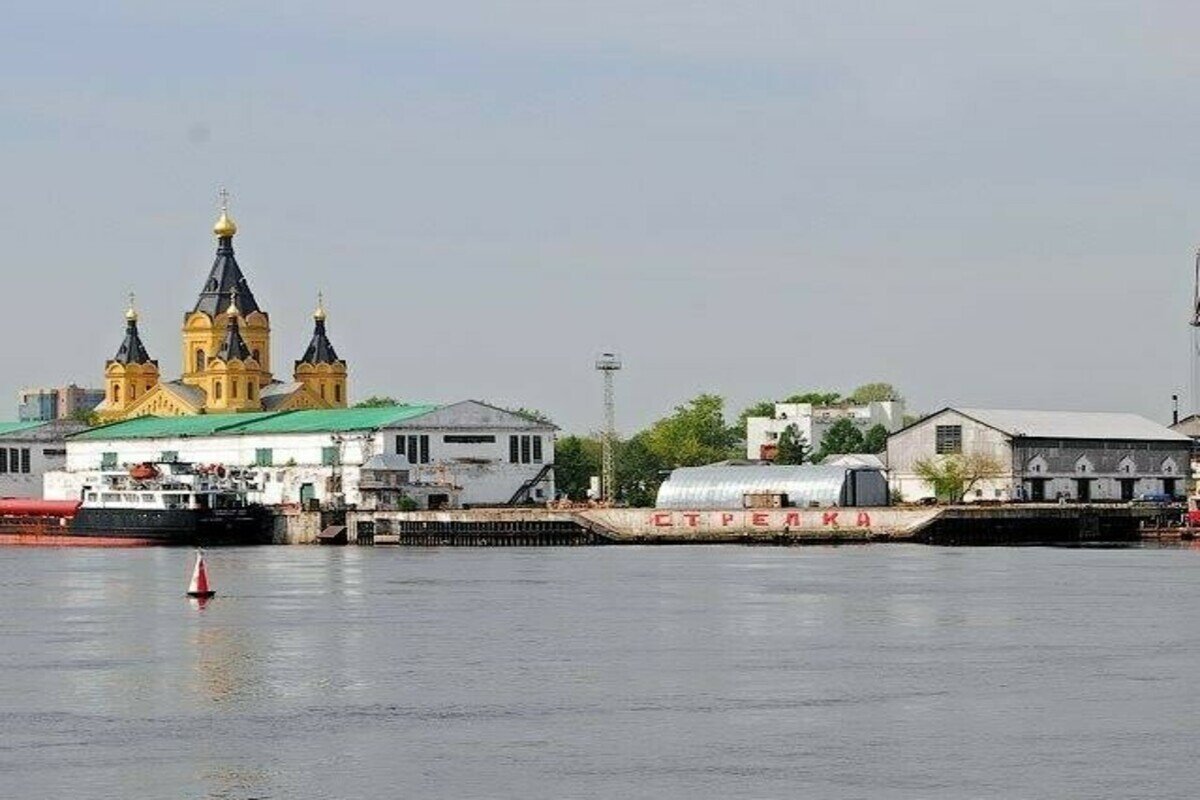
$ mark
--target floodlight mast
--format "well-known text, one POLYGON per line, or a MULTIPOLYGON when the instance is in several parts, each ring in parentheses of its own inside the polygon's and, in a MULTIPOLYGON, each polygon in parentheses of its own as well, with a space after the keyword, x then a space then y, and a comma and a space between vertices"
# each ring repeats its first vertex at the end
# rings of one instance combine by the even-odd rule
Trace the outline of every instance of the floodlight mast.
POLYGON ((616 438, 614 383, 614 373, 622 368, 621 358, 613 353, 603 353, 596 359, 595 369, 601 372, 603 377, 604 405, 604 426, 602 434, 602 451, 600 501, 611 503, 615 494, 615 458, 614 453, 616 438))

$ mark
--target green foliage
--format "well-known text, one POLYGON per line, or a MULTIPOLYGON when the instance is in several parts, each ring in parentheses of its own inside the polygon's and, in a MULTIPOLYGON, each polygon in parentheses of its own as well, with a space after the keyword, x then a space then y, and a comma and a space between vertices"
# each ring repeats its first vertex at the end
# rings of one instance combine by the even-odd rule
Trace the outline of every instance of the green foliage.
POLYGON ((863 405, 872 402, 902 401, 901 395, 890 383, 880 382, 872 382, 857 387, 848 398, 852 403, 863 405))
POLYGON ((724 399, 715 394, 701 394, 684 405, 676 407, 673 414, 657 421, 645 433, 645 447, 660 463, 669 467, 682 466, 697 466, 727 459, 737 455, 736 448, 740 438, 737 432, 727 425, 724 418, 724 399))
POLYGON ((739 435, 745 435, 746 420, 751 417, 764 417, 771 418, 774 414, 774 401, 764 400, 753 404, 745 409, 740 413, 736 427, 739 435))
POLYGON ((355 404, 353 408, 375 408, 401 405, 401 401, 389 396, 385 396, 373 395, 355 404))
POLYGON ((914 465, 914 470, 919 477, 930 485, 939 501, 956 503, 980 481, 1001 476, 1003 469, 999 460, 989 454, 966 454, 962 455, 951 455, 917 461, 914 465))
POLYGON ((400 497, 398 504, 399 511, 414 511, 419 510, 419 503, 414 498, 407 496, 400 497))
POLYGON ((832 406, 840 403, 844 400, 839 392, 829 392, 812 391, 790 396, 781 402, 793 404, 802 404, 807 403, 816 406, 832 406))
POLYGON ((555 459, 554 466, 555 482, 558 492, 572 500, 579 501, 587 499, 591 476, 599 475, 601 467, 601 442, 596 438, 570 435, 560 438, 555 445, 555 459))
POLYGON ((505 409, 513 413, 519 415, 538 423, 552 425, 553 423, 551 419, 547 414, 535 409, 530 409, 522 407, 512 408, 505 409))
POLYGON ((864 438, 862 433, 849 418, 842 418, 833 423, 823 437, 821 442, 819 456, 815 459, 819 462, 829 455, 838 454, 859 453, 864 452, 864 438))
POLYGON ((70 415, 69 419, 76 422, 80 422, 90 427, 95 427, 102 423, 99 414, 93 410, 83 409, 77 409, 70 415))
POLYGON ((867 431, 863 438, 863 448, 862 452, 874 454, 882 453, 886 449, 886 445, 889 433, 886 427, 881 424, 876 424, 867 431))
POLYGON ((627 505, 637 507, 645 507, 654 505, 659 487, 670 468, 652 449, 649 443, 649 431, 643 431, 624 442, 618 444, 615 453, 616 487, 616 499, 627 505))
POLYGON ((781 465, 799 465, 811 461, 812 452, 805 436, 799 432, 795 425, 789 425, 782 432, 777 443, 776 455, 774 463, 781 465))

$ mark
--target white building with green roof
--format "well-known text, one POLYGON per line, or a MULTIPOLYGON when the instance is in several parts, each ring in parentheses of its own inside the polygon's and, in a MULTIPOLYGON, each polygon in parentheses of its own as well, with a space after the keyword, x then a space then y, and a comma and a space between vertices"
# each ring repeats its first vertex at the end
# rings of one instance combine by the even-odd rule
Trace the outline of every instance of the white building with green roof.
MULTIPOLYGON (((504 504, 524 487, 533 502, 554 498, 553 469, 555 426, 474 400, 447 405, 400 405, 383 407, 136 418, 86 430, 67 438, 65 468, 45 475, 45 496, 49 499, 76 499, 83 484, 101 471, 122 470, 139 463, 168 461, 255 468, 260 492, 253 499, 272 506, 316 502, 361 505, 370 500, 366 487, 360 490, 362 467, 369 462, 377 469, 382 459, 389 466, 392 495, 403 494, 405 485, 416 489, 414 496, 428 496, 430 486, 458 487, 450 495, 471 506, 504 504)), ((371 470, 372 487, 379 481, 378 469, 371 470)))

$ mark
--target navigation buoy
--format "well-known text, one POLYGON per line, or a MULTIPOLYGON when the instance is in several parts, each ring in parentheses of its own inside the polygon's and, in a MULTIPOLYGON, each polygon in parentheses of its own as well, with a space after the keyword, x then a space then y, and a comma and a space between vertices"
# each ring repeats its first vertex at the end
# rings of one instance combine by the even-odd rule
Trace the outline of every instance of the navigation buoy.
POLYGON ((210 587, 202 552, 198 550, 192 576, 187 592, 187 596, 194 598, 205 599, 213 597, 216 593, 210 587))

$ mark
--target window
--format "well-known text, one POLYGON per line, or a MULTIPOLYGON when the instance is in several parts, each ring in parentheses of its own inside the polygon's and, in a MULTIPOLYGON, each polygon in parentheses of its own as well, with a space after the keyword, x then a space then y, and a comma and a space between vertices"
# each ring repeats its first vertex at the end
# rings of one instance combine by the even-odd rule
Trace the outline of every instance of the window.
POLYGON ((255 399, 256 389, 253 379, 247 383, 247 395, 248 399, 253 400, 255 399))
POLYGON ((0 448, 0 473, 8 473, 8 467, 7 448, 0 448))
POLYGON ((509 440, 509 462, 525 464, 542 462, 543 454, 543 444, 540 436, 519 435, 510 435, 509 440))
POLYGON ((936 431, 935 452, 940 455, 953 454, 962 454, 962 425, 938 425, 936 431))
POLYGON ((239 392, 239 382, 236 378, 231 381, 231 389, 230 393, 232 399, 237 399, 239 392))
POLYGON ((273 450, 270 448, 257 448, 255 452, 255 466, 273 466, 273 450))
POLYGON ((218 400, 222 398, 223 394, 222 389, 222 382, 218 380, 214 382, 214 398, 218 400))
POLYGON ((495 443, 496 439, 495 435, 443 435, 443 443, 454 444, 495 443))
POLYGON ((52 458, 53 457, 65 457, 66 453, 66 449, 56 448, 44 448, 42 451, 44 457, 52 458))
POLYGON ((405 445, 406 443, 406 437, 402 435, 397 435, 395 438, 395 450, 398 455, 404 455, 406 451, 405 445))
POLYGON ((255 361, 261 363, 260 353, 259 349, 255 348, 252 352, 252 356, 255 361))
POLYGON ((322 464, 327 466, 336 465, 338 458, 338 447, 322 447, 322 464))
POLYGON ((167 463, 173 463, 178 461, 178 451, 166 450, 161 452, 160 457, 160 461, 167 463))
POLYGON ((341 384, 335 383, 333 387, 334 391, 334 401, 339 403, 342 401, 342 397, 341 384))
POLYGON ((323 382, 319 387, 319 395, 322 400, 324 400, 326 396, 326 388, 323 382))
POLYGON ((9 458, 10 472, 14 474, 20 472, 21 452, 18 448, 9 448, 9 458))
POLYGON ((112 470, 117 468, 117 453, 112 451, 107 451, 102 453, 101 462, 101 470, 112 470))
POLYGON ((420 463, 430 463, 430 444, 428 435, 422 435, 420 438, 420 463))
POLYGON ((119 403, 121 398, 121 388, 119 384, 113 384, 112 389, 112 397, 114 403, 119 403))
POLYGON ((204 370, 206 365, 206 355, 202 348, 195 351, 195 370, 198 372, 204 370))

